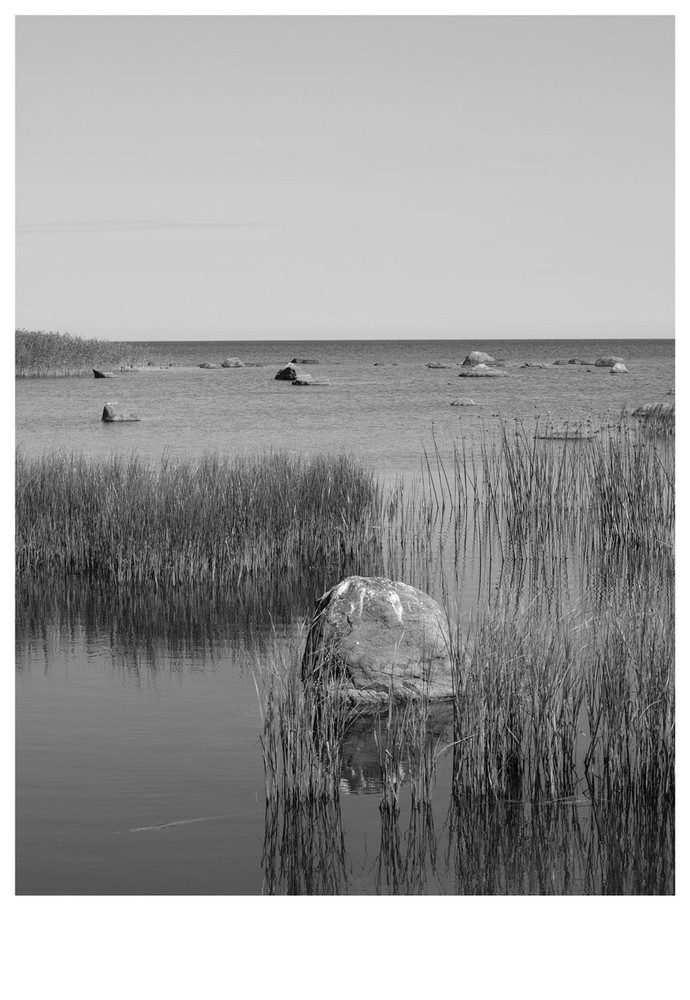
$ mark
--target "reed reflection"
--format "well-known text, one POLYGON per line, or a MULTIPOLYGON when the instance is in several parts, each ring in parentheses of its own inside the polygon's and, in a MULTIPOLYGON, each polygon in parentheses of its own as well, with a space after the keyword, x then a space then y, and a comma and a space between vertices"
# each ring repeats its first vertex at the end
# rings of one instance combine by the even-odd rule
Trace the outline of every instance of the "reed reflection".
POLYGON ((447 819, 448 839, 446 861, 449 871, 453 871, 456 893, 482 895, 673 894, 674 823, 672 811, 666 809, 656 812, 634 807, 630 801, 599 801, 577 800, 559 803, 498 802, 486 799, 452 797, 447 819))

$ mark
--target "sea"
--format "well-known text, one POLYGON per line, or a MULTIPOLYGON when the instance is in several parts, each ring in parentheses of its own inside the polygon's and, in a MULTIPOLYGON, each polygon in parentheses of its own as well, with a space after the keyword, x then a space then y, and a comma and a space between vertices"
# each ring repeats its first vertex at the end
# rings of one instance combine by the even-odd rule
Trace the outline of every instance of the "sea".
MULTIPOLYGON (((260 739, 261 715, 252 658, 267 622, 238 622, 206 621, 204 609, 172 608, 167 626, 147 636, 104 608, 104 596, 80 597, 72 610, 57 612, 50 594, 17 606, 16 643, 16 892, 21 895, 252 895, 278 893, 367 894, 550 894, 672 892, 672 867, 667 857, 642 871, 631 855, 615 848, 625 840, 618 825, 605 829, 585 802, 560 811, 526 803, 503 803, 484 824, 486 838, 475 840, 451 806, 449 759, 439 762, 433 816, 403 811, 394 827, 383 823, 375 781, 343 781, 339 810, 327 829, 312 832, 319 846, 299 870, 266 811, 260 739)), ((528 427, 613 422, 642 404, 672 400, 675 382, 673 340, 522 339, 481 341, 420 339, 399 341, 159 341, 134 345, 145 357, 143 368, 104 379, 79 377, 16 379, 16 447, 23 455, 82 454, 97 459, 115 455, 151 462, 284 452, 306 455, 345 453, 357 457, 388 488, 416 480, 429 453, 451 454, 458 445, 469 453, 511 420, 528 427), (471 350, 485 351, 499 362, 504 378, 461 378, 463 360, 471 350), (274 376, 293 359, 321 385, 295 386, 274 376), (140 417, 137 423, 103 423, 100 413, 109 401, 140 417), (621 357, 629 372, 614 375, 596 359, 621 357), (239 357, 245 367, 201 368, 239 357)))

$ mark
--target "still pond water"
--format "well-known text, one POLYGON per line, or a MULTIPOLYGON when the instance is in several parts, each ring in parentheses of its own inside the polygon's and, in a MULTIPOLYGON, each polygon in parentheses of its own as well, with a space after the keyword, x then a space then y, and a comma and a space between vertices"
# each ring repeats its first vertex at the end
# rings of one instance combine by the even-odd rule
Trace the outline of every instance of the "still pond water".
MULTIPOLYGON (((232 620, 209 608, 150 608, 133 623, 115 607, 113 594, 29 594, 19 587, 17 623, 17 893, 26 894, 465 893, 666 893, 672 891, 672 832, 652 825, 631 830, 632 818, 582 801, 557 806, 511 803, 482 808, 482 815, 451 805, 449 755, 440 761, 432 810, 421 818, 405 806, 395 823, 381 817, 375 779, 343 775, 339 809, 332 817, 284 816, 280 828, 265 811, 259 704, 253 675, 265 645, 290 632, 289 615, 269 632, 265 621, 232 620), (146 635, 146 613, 156 624, 146 635)), ((468 449, 496 430, 496 415, 524 420, 613 420, 622 409, 664 400, 675 382, 672 341, 593 341, 249 343, 160 343, 149 345, 153 370, 106 381, 83 377, 16 381, 16 440, 29 457, 59 451, 94 456, 197 458, 206 453, 253 454, 278 449, 308 454, 342 451, 359 456, 385 484, 418 474, 423 450, 463 440, 468 449), (508 379, 458 379, 458 365, 471 349, 484 349, 507 362, 508 379), (329 379, 329 386, 298 388, 274 380, 275 371, 294 356, 318 359, 310 371, 329 379), (521 363, 622 355, 631 373, 612 377, 607 369, 581 365, 522 369, 521 363), (104 425, 99 419, 104 402, 114 400, 141 416, 140 424, 104 425), (197 365, 232 355, 253 365, 244 369, 202 370, 197 365), (451 407, 452 401, 470 397, 475 406, 451 407)), ((308 603, 292 610, 297 619, 309 612, 308 603)))

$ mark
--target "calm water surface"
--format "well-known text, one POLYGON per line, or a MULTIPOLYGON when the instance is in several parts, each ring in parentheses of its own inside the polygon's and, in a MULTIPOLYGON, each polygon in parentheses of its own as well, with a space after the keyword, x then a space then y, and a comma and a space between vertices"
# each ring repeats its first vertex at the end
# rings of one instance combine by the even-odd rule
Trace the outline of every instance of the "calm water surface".
MULTIPOLYGON (((146 635, 85 595, 64 608, 42 599, 19 606, 17 636, 17 892, 21 894, 252 894, 264 892, 582 893, 671 891, 672 873, 660 845, 668 842, 667 830, 634 831, 637 861, 626 847, 626 819, 581 802, 548 809, 511 804, 482 817, 449 804, 450 762, 441 761, 432 813, 421 819, 404 810, 396 823, 383 822, 377 802, 376 786, 344 774, 339 814, 322 831, 312 817, 294 816, 277 825, 265 812, 263 774, 259 745, 260 713, 252 670, 261 659, 266 626, 214 620, 187 631, 177 609, 146 635)), ((516 341, 484 343, 415 341, 408 342, 150 344, 152 362, 174 366, 106 381, 83 377, 16 381, 16 440, 28 456, 60 451, 98 456, 135 454, 155 463, 164 455, 190 459, 211 451, 232 454, 282 449, 304 453, 343 451, 358 455, 386 482, 419 472, 421 451, 436 439, 444 450, 463 438, 468 448, 495 429, 496 414, 532 421, 538 416, 556 421, 614 417, 624 408, 664 400, 674 383, 673 343, 664 341, 516 341), (470 349, 484 349, 507 362, 508 379, 458 379, 458 366, 470 349), (330 386, 299 389, 273 379, 278 367, 295 356, 319 359, 309 370, 330 380, 330 386), (521 369, 520 363, 622 355, 631 374, 612 377, 607 369, 581 366, 521 369), (99 420, 104 402, 114 400, 140 415, 141 423, 106 425, 99 420), (202 371, 197 364, 236 355, 257 367, 202 371), (450 407, 452 400, 470 397, 476 407, 450 407), (430 370, 426 362, 443 362, 453 367, 430 370)))

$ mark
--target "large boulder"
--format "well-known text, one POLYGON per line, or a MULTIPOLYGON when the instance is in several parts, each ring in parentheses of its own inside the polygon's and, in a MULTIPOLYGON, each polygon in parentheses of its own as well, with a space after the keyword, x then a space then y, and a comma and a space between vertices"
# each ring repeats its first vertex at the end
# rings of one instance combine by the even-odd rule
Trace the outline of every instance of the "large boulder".
POLYGON ((600 357, 593 363, 597 367, 605 367, 612 368, 619 363, 624 363, 624 359, 622 357, 614 356, 608 357, 600 357))
POLYGON ((239 358, 235 357, 231 357, 224 360, 221 364, 221 368, 232 368, 245 367, 245 364, 239 358))
POLYGON ((493 364, 496 360, 485 352, 477 351, 471 351, 466 357, 463 362, 463 366, 470 367, 482 364, 493 364))
POLYGON ((104 407, 101 419, 104 422, 136 422, 141 421, 139 417, 123 410, 118 402, 107 402, 104 407))
POLYGON ((453 678, 448 621, 443 608, 428 595, 407 584, 379 577, 351 576, 324 594, 317 602, 308 634, 302 665, 303 676, 312 675, 325 680, 334 680, 352 702, 376 704, 387 701, 390 693, 397 699, 427 696, 432 699, 453 697, 453 678))
POLYGON ((623 362, 618 362, 610 369, 610 374, 617 374, 630 373, 627 367, 623 362))
POLYGON ((508 372, 506 371, 490 367, 484 364, 480 364, 460 372, 458 377, 508 377, 508 372))
POLYGON ((292 381, 297 378, 297 372, 293 364, 288 364, 281 368, 275 375, 275 380, 279 380, 292 381))

